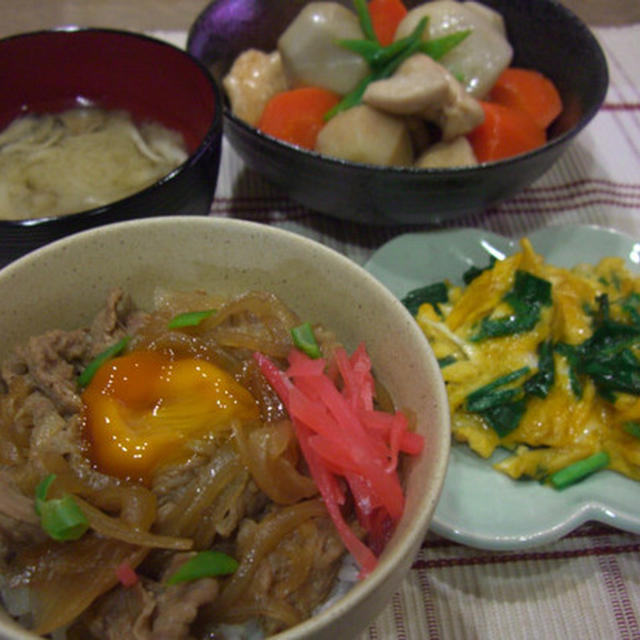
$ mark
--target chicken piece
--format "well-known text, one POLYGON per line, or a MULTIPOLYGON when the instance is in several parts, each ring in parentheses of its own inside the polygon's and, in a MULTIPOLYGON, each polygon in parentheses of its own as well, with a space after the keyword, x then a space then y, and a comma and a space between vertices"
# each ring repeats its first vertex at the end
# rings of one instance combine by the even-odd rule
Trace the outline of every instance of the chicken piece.
POLYGON ((465 136, 461 136, 451 141, 444 142, 444 141, 439 142, 426 149, 418 159, 414 165, 418 168, 441 168, 460 167, 477 165, 478 163, 470 143, 465 136))
POLYGON ((394 37, 396 41, 410 34, 422 18, 427 17, 428 23, 423 35, 423 40, 430 40, 468 29, 470 35, 438 60, 445 67, 464 84, 466 91, 478 99, 484 99, 502 71, 510 65, 513 55, 513 50, 507 39, 502 16, 491 8, 472 2, 461 2, 454 0, 436 0, 420 4, 409 11, 398 26, 394 37))
POLYGON ((446 69, 445 74, 449 87, 449 93, 447 101, 443 105, 427 108, 422 114, 427 120, 436 124, 440 127, 443 141, 450 141, 459 136, 467 134, 483 122, 484 118, 484 112, 478 100, 467 93, 465 89, 446 69))
POLYGON ((471 131, 483 121, 484 113, 478 101, 467 93, 464 88, 449 71, 425 54, 416 54, 405 61, 391 77, 371 83, 367 88, 363 96, 363 103, 392 114, 401 115, 418 115, 440 127, 443 140, 448 141, 471 131))
POLYGON ((417 54, 408 58, 391 77, 373 82, 367 88, 363 96, 363 102, 377 109, 398 115, 418 115, 431 106, 442 104, 448 100, 450 91, 444 68, 427 55, 417 54))
POLYGON ((249 49, 238 56, 227 75, 223 78, 223 85, 229 98, 233 114, 254 127, 257 123, 267 102, 276 94, 288 88, 287 81, 279 52, 275 51, 269 54, 253 49, 249 49))
POLYGON ((400 118, 386 114, 367 105, 362 104, 335 115, 321 130, 316 141, 316 150, 321 154, 354 162, 388 166, 407 166, 413 164, 412 142, 405 122, 400 118))

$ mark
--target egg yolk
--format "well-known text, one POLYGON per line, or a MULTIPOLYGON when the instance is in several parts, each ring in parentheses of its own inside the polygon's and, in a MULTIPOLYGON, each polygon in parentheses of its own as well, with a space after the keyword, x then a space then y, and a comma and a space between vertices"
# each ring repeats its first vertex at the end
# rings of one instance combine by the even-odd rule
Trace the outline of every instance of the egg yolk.
POLYGON ((212 363, 196 358, 171 359, 161 353, 141 350, 113 359, 101 367, 83 393, 84 413, 84 431, 88 444, 89 456, 97 469, 112 476, 148 483, 156 469, 165 464, 188 456, 187 446, 190 441, 211 437, 227 428, 233 419, 244 421, 257 419, 259 415, 257 403, 248 390, 235 381, 233 377, 212 363))

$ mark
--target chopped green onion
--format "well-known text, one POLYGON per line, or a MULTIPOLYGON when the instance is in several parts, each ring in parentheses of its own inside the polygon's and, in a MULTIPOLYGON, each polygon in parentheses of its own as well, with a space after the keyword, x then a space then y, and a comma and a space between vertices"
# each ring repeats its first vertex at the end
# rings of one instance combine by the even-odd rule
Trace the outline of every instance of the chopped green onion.
POLYGON ((65 494, 59 499, 47 500, 48 491, 55 478, 55 474, 49 474, 36 488, 35 511, 40 518, 40 522, 42 527, 52 539, 59 541, 70 541, 79 539, 87 530, 89 526, 88 520, 71 494, 65 494))
POLYGON ((170 320, 167 328, 172 329, 197 326, 203 321, 208 318, 216 312, 215 308, 209 310, 186 312, 177 315, 170 320))
POLYGON ((636 438, 640 439, 640 425, 638 422, 628 421, 622 425, 623 430, 628 434, 636 438))
POLYGON ((59 541, 69 541, 76 540, 83 536, 89 526, 87 519, 75 500, 71 495, 65 494, 62 498, 41 502, 39 507, 40 511, 41 526, 49 535, 53 539, 59 541))
POLYGON ((232 574, 238 569, 238 562, 230 556, 222 552, 209 550, 200 552, 196 555, 188 560, 175 571, 167 580, 167 584, 172 585, 184 582, 193 581, 201 578, 228 575, 232 574))
POLYGON ((371 41, 375 43, 379 43, 377 36, 373 27, 371 16, 369 12, 366 0, 354 0, 354 4, 356 9, 361 28, 367 40, 371 41))
POLYGON ((46 500, 49 488, 57 476, 54 474, 49 474, 40 482, 36 488, 35 493, 36 500, 35 503, 35 507, 37 515, 40 515, 39 508, 39 503, 46 500))
POLYGON ((563 489, 582 480, 589 475, 606 467, 610 461, 609 455, 605 451, 600 451, 584 459, 578 461, 552 474, 549 479, 551 484, 557 489, 563 489))
POLYGON ((291 329, 291 335, 295 346, 309 356, 314 359, 320 358, 322 354, 314 334, 313 329, 310 323, 307 322, 291 329))
POLYGON ((102 352, 93 359, 82 372, 77 379, 78 384, 82 387, 88 385, 99 368, 108 360, 121 354, 125 349, 132 338, 129 336, 125 336, 121 340, 102 352))

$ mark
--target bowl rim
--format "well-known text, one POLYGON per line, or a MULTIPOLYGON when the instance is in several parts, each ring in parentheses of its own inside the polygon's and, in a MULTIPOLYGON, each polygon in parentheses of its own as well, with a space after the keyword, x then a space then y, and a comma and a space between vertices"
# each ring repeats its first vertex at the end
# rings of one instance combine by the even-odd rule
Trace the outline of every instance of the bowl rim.
POLYGON ((79 33, 99 34, 105 33, 148 42, 153 45, 171 50, 173 54, 183 58, 195 67, 207 81, 212 94, 215 107, 213 115, 206 132, 196 149, 189 155, 185 161, 168 173, 146 187, 124 197, 100 206, 71 213, 24 219, 0 219, 0 229, 40 228, 55 224, 71 224, 84 218, 93 219, 109 213, 115 207, 126 206, 137 198, 157 191, 197 164, 222 135, 223 126, 224 96, 215 78, 202 62, 187 51, 169 42, 147 34, 118 28, 67 25, 12 34, 0 39, 0 45, 5 42, 34 37, 49 36, 67 33, 71 35, 79 33))
MULTIPOLYGON (((572 10, 556 0, 545 0, 548 4, 574 22, 579 29, 583 38, 590 42, 595 61, 602 75, 601 89, 590 109, 582 114, 578 122, 570 129, 547 141, 542 146, 527 152, 496 161, 480 163, 472 166, 452 167, 421 168, 413 166, 385 166, 355 162, 323 155, 317 152, 281 140, 263 132, 237 117, 231 111, 225 91, 222 92, 223 102, 223 113, 225 121, 241 130, 246 134, 255 136, 264 143, 285 149, 288 152, 298 152, 309 159, 318 161, 335 169, 341 168, 346 170, 369 171, 377 174, 407 176, 465 176, 477 174, 487 168, 499 168, 507 164, 513 165, 525 162, 561 145, 573 138, 593 119, 600 109, 605 99, 609 83, 609 73, 606 58, 599 42, 587 25, 572 10)), ((187 36, 186 50, 191 54, 191 46, 197 32, 206 21, 207 16, 221 0, 211 0, 198 15, 190 27, 187 36)))
MULTIPOLYGON (((419 497, 413 524, 399 532, 391 554, 383 555, 374 571, 364 580, 357 582, 342 596, 315 615, 287 630, 272 636, 276 640, 303 640, 309 633, 319 631, 334 618, 362 605, 387 583, 394 584, 394 574, 397 564, 405 562, 408 568, 426 534, 442 490, 449 459, 450 443, 449 411, 443 379, 439 377, 433 389, 433 413, 442 418, 436 422, 439 427, 431 449, 434 456, 433 477, 423 495, 419 497)), ((335 249, 293 231, 257 222, 231 218, 168 215, 121 221, 102 227, 85 230, 55 241, 35 250, 0 269, 0 280, 11 279, 13 273, 25 268, 32 269, 43 258, 56 253, 68 255, 73 246, 85 241, 100 241, 107 234, 120 234, 135 226, 142 229, 165 227, 169 229, 182 228, 190 224, 197 234, 197 229, 219 231, 230 229, 234 232, 253 234, 293 242, 300 246, 305 255, 326 256, 339 265, 356 273, 382 296, 396 313, 410 318, 409 312, 387 287, 357 263, 335 249)), ((424 355, 431 361, 431 366, 437 371, 437 361, 417 323, 411 322, 406 325, 416 343, 423 346, 424 355)), ((26 640, 36 637, 27 630, 21 630, 15 636, 16 640, 26 640)), ((4 625, 0 619, 0 632, 4 625)), ((398 580, 406 577, 406 572, 398 580)))

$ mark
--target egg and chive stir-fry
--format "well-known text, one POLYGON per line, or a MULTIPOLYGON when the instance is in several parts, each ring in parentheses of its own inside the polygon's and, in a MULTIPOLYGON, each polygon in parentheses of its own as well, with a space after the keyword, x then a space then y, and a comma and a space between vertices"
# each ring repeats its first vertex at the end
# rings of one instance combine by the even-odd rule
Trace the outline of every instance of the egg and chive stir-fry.
POLYGON ((493 467, 513 478, 534 478, 561 489, 604 467, 640 481, 640 279, 629 272, 621 258, 607 257, 595 266, 581 264, 570 270, 549 265, 536 253, 528 239, 522 239, 520 252, 501 260, 493 260, 485 270, 473 267, 464 274, 464 286, 453 286, 449 281, 432 284, 410 292, 403 300, 427 336, 440 363, 448 393, 454 439, 467 443, 478 455, 487 458, 500 446, 511 453, 493 467))

